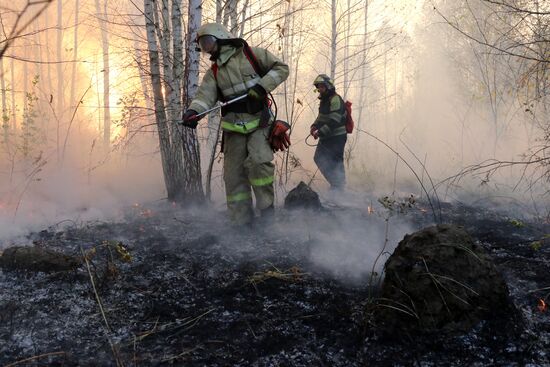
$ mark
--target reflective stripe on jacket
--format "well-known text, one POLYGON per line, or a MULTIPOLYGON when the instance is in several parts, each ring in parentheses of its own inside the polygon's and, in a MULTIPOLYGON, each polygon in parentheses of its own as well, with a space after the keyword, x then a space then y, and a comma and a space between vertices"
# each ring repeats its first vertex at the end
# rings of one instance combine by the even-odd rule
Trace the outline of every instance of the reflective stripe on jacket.
MULTIPOLYGON (((189 107, 199 113, 213 107, 220 97, 218 93, 218 86, 223 99, 227 100, 247 93, 250 88, 257 84, 261 85, 268 93, 272 91, 288 77, 289 70, 287 65, 267 50, 262 48, 251 47, 261 69, 267 72, 262 78, 258 75, 244 53, 242 47, 237 48, 231 45, 223 45, 217 60, 218 70, 216 79, 211 68, 206 72, 196 95, 189 107)), ((223 130, 247 133, 258 127, 249 124, 259 118, 260 113, 255 114, 228 112, 222 119, 223 130), (241 128, 246 125, 246 130, 241 128), (233 123, 236 127, 230 127, 233 123)))

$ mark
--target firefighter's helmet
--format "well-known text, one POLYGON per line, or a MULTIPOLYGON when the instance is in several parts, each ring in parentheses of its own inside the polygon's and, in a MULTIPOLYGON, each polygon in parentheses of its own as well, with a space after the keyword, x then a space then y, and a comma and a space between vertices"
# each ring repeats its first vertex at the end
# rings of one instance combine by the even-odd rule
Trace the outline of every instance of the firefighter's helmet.
POLYGON ((316 78, 313 83, 314 86, 316 86, 320 84, 324 84, 325 85, 327 89, 335 89, 335 85, 333 80, 328 75, 324 74, 319 74, 316 78))
POLYGON ((224 26, 218 23, 206 23, 201 25, 197 32, 197 42, 201 37, 209 35, 214 37, 217 39, 231 39, 235 38, 224 26))

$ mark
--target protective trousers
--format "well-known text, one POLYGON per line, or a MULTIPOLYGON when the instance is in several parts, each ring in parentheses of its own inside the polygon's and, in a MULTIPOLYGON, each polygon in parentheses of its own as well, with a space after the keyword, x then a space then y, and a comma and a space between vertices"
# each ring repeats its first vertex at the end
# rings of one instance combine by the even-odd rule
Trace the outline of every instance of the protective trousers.
POLYGON ((262 210, 272 206, 274 202, 274 175, 273 152, 267 140, 269 128, 259 128, 251 133, 246 134, 224 131, 224 177, 228 210, 231 221, 238 226, 250 223, 254 216, 251 191, 253 190, 256 202, 256 208, 262 210))
POLYGON ((314 156, 314 160, 320 171, 331 186, 331 189, 335 189, 340 190, 344 189, 345 183, 345 173, 343 161, 344 153, 344 149, 347 139, 346 133, 341 135, 333 136, 324 138, 320 138, 314 156))

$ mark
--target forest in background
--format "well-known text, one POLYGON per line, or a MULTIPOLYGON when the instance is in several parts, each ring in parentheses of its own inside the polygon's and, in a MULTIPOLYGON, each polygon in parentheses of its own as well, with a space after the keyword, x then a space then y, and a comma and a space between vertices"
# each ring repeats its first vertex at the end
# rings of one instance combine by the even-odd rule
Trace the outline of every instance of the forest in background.
POLYGON ((550 122, 549 111, 550 3, 538 0, 384 1, 276 1, 238 0, 196 1, 169 0, 119 1, 17 1, 0 6, 0 81, 2 120, 0 147, 0 237, 18 235, 34 225, 112 217, 124 205, 168 198, 186 204, 203 197, 223 208, 223 186, 217 146, 219 117, 212 113, 196 132, 182 129, 176 124, 210 62, 196 52, 193 33, 202 22, 218 21, 254 46, 264 46, 290 65, 290 77, 274 92, 279 117, 292 125, 291 151, 277 156, 277 187, 281 196, 302 179, 319 191, 326 188, 312 161, 314 139, 306 139, 319 104, 311 82, 319 72, 334 77, 339 94, 353 102, 356 131, 349 137, 346 155, 349 190, 371 196, 405 193, 445 200, 473 199, 491 204, 496 198, 510 204, 522 203, 523 214, 549 221, 548 197, 550 122))

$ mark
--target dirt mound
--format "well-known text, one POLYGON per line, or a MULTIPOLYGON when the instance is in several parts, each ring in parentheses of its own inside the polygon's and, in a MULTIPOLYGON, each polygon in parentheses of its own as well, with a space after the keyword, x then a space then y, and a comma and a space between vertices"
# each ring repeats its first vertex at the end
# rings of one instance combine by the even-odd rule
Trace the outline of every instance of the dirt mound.
POLYGON ((386 276, 382 286, 379 315, 390 330, 401 329, 417 329, 427 331, 467 331, 480 321, 496 314, 510 310, 507 287, 492 261, 485 253, 461 227, 450 225, 439 225, 421 230, 411 235, 406 235, 385 264, 386 276))
POLYGON ((291 190, 285 199, 284 206, 287 209, 309 209, 318 210, 323 209, 318 194, 302 181, 295 188, 291 190))

